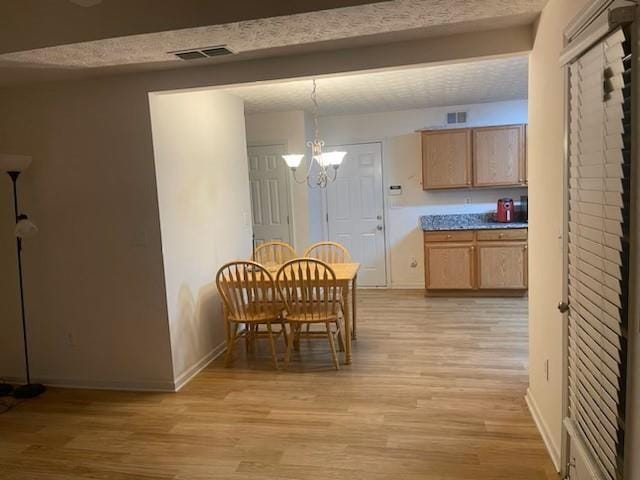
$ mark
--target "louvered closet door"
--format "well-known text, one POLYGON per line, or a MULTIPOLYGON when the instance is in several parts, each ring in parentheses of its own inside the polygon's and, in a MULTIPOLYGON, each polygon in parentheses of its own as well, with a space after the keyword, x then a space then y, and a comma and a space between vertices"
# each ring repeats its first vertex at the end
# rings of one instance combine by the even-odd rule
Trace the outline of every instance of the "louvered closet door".
POLYGON ((631 60, 624 32, 620 29, 606 38, 570 65, 569 188, 569 400, 570 416, 605 478, 615 480, 622 478, 623 462, 627 306, 628 262, 628 239, 630 132, 630 78, 631 60))

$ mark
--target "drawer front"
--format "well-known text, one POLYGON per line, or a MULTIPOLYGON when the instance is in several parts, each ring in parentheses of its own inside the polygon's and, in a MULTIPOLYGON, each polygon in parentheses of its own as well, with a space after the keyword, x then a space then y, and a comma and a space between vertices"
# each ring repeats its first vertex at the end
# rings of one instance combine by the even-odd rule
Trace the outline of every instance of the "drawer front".
POLYGON ((477 240, 482 241, 489 241, 512 240, 527 240, 528 229, 498 229, 494 230, 477 230, 477 240))
POLYGON ((434 242, 459 242, 474 241, 474 231, 468 230, 463 231, 444 231, 428 232, 424 232, 424 241, 429 243, 434 242))

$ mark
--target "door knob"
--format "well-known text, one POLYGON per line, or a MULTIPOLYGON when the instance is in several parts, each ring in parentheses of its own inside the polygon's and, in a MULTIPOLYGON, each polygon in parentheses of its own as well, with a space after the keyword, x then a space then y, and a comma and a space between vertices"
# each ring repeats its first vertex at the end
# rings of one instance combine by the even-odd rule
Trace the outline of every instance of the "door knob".
POLYGON ((382 215, 377 215, 377 220, 382 220, 382 215))
POLYGON ((568 304, 564 302, 560 302, 557 307, 560 312, 560 313, 564 313, 568 312, 570 308, 568 304))
POLYGON ((378 231, 382 231, 383 230, 383 226, 381 225, 377 225, 377 227, 376 227, 378 231))

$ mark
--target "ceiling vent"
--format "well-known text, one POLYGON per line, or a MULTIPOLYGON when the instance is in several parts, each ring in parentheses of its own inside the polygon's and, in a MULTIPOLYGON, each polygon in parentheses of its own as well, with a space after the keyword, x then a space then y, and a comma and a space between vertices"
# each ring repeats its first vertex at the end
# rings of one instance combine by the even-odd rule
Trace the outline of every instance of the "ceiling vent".
POLYGON ((235 53, 226 46, 213 46, 197 49, 187 50, 170 52, 178 57, 183 60, 192 60, 230 55, 235 53))
POLYGON ((446 115, 448 125, 455 124, 463 124, 467 123, 467 119, 468 117, 467 112, 451 112, 446 115))

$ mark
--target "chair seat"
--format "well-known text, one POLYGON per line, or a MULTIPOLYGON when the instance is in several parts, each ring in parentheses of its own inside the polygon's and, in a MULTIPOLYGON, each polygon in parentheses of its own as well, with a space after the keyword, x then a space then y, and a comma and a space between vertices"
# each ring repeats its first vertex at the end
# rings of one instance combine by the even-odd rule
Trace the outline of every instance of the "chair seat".
POLYGON ((264 304, 253 304, 249 305, 245 312, 245 316, 239 317, 232 314, 229 315, 229 320, 236 322, 257 323, 264 322, 281 321, 284 308, 284 304, 281 302, 267 302, 264 304))

